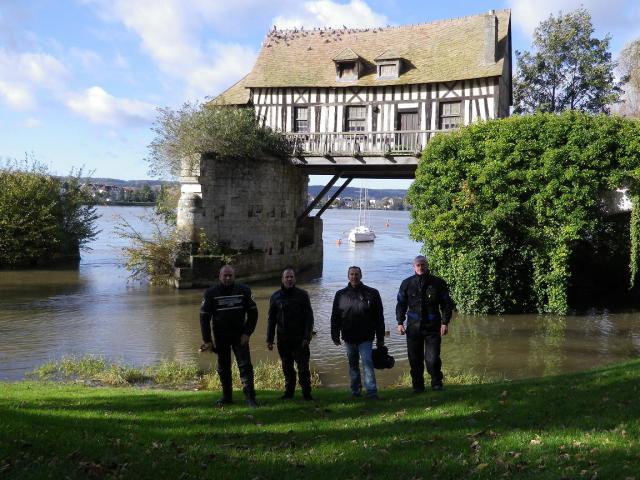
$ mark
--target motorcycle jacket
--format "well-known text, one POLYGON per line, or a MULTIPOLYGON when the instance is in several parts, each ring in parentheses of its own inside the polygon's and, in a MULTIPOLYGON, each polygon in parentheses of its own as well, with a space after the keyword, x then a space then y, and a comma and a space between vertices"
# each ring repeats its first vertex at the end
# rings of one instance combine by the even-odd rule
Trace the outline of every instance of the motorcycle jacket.
POLYGON ((407 333, 422 334, 439 330, 441 324, 448 325, 452 317, 453 305, 446 282, 442 279, 427 273, 423 275, 414 275, 404 280, 401 285, 397 295, 396 316, 397 324, 402 325, 407 320, 407 333))
POLYGON ((242 335, 251 335, 256 327, 258 315, 256 304, 252 298, 251 291, 246 285, 235 283, 228 287, 221 284, 211 287, 205 291, 200 310, 200 322, 202 337, 205 343, 212 342, 212 330, 215 337, 229 339, 236 342, 242 335))
POLYGON ((379 345, 384 345, 384 318, 382 302, 378 291, 361 283, 355 287, 349 285, 336 293, 333 304, 331 319, 331 336, 334 341, 339 340, 341 334, 343 340, 348 343, 357 344, 367 341, 372 341, 375 337, 379 345))
POLYGON ((297 340, 310 342, 314 323, 313 313, 310 302, 309 296, 305 290, 295 287, 287 288, 283 287, 271 296, 268 318, 267 331, 267 344, 273 344, 276 333, 279 340, 297 340))

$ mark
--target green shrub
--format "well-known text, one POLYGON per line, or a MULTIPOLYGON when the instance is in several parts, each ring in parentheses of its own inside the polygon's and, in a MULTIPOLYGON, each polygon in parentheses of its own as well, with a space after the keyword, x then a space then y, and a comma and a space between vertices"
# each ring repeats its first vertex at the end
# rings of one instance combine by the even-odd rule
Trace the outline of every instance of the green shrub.
POLYGON ((260 126, 253 109, 241 108, 230 106, 206 105, 186 103, 180 109, 160 108, 153 129, 156 136, 149 146, 149 155, 146 159, 150 166, 150 172, 156 176, 179 175, 185 159, 192 158, 198 159, 201 154, 211 153, 225 157, 244 158, 253 158, 265 155, 273 155, 277 157, 285 157, 291 153, 291 146, 283 135, 260 126))
POLYGON ((21 162, 12 160, 0 164, 0 268, 11 268, 44 266, 60 261, 78 258, 80 249, 96 236, 95 221, 99 218, 88 194, 80 182, 81 172, 77 172, 66 178, 57 178, 50 175, 46 167, 37 161, 28 158, 21 162))
MULTIPOLYGON (((586 245, 599 256, 617 250, 607 233, 611 228, 603 201, 605 192, 626 186, 632 195, 637 195, 640 178, 640 123, 622 118, 566 112, 560 115, 544 114, 517 117, 478 123, 449 134, 437 136, 427 145, 407 197, 413 206, 410 232, 416 240, 424 242, 424 251, 429 259, 431 270, 448 281, 459 310, 466 313, 494 313, 531 311, 565 313, 570 309, 568 293, 572 280, 572 263, 578 246, 586 245)), ((640 229, 633 227, 631 242, 631 281, 637 276, 638 237, 640 229)))

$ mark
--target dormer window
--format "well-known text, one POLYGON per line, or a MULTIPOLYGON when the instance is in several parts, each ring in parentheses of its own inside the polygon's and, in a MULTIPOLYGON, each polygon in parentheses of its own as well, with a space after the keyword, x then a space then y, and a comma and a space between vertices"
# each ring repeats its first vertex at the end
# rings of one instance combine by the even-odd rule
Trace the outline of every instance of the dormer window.
POLYGON ((350 81, 358 79, 357 68, 356 62, 342 62, 337 65, 337 74, 339 80, 350 81))
POLYGON ((398 71, 397 64, 392 63, 390 64, 380 64, 378 67, 378 78, 398 78, 398 71))
POLYGON ((399 76, 402 62, 402 58, 400 54, 392 49, 388 49, 380 55, 374 59, 377 67, 377 80, 388 80, 397 79, 399 76))
POLYGON ((361 67, 361 61, 359 56, 350 48, 346 48, 333 58, 336 68, 336 80, 340 82, 344 82, 357 81, 359 78, 361 67))

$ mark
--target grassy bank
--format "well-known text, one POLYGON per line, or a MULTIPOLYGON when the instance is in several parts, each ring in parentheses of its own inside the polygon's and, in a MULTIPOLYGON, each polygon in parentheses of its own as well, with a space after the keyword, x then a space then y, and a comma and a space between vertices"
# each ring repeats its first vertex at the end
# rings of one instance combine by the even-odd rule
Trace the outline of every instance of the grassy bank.
POLYGON ((280 401, 278 391, 258 391, 261 408, 254 411, 244 406, 236 393, 237 404, 221 410, 212 406, 216 394, 209 391, 185 391, 103 387, 43 382, 3 383, 0 387, 0 478, 237 478, 241 479, 326 478, 515 478, 640 479, 640 401, 640 360, 584 373, 532 380, 471 385, 449 385, 445 391, 413 395, 406 387, 381 391, 382 400, 375 402, 350 398, 346 391, 320 388, 313 391, 317 402, 280 401))

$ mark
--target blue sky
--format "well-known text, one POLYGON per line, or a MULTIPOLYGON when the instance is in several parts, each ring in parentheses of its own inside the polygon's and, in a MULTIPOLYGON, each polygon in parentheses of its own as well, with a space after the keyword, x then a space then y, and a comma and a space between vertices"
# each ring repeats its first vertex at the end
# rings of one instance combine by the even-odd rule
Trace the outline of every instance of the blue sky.
MULTIPOLYGON (((178 107, 185 101, 215 96, 250 70, 265 34, 274 24, 280 28, 299 26, 365 26, 416 23, 481 13, 490 9, 512 8, 514 49, 530 49, 531 33, 537 24, 551 13, 570 10, 582 5, 591 11, 597 35, 612 34, 611 50, 616 55, 626 43, 640 36, 640 0, 451 0, 447 2, 431 0, 79 0, 0 0, 0 158, 23 158, 27 152, 47 164, 55 174, 65 174, 73 167, 83 167, 95 176, 128 179, 148 178, 146 161, 147 146, 153 137, 151 129, 158 106, 178 107)), ((375 181, 369 187, 403 188, 408 181, 375 181)), ((321 183, 322 179, 312 178, 311 183, 321 183)))

